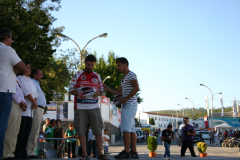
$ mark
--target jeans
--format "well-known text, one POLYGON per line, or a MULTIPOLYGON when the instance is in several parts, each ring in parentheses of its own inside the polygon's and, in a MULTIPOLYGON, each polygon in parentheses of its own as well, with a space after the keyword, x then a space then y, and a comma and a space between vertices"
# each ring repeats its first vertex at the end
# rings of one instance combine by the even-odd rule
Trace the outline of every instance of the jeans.
POLYGON ((165 156, 170 157, 170 144, 166 142, 163 142, 165 149, 163 156, 163 157, 167 157, 165 156))
POLYGON ((94 158, 97 158, 98 156, 98 151, 97 144, 96 140, 93 140, 92 142, 93 152, 94 158))
POLYGON ((122 105, 121 123, 120 127, 121 131, 122 132, 127 132, 132 133, 134 132, 135 134, 135 118, 137 110, 138 103, 134 104, 126 104, 126 103, 122 105))
POLYGON ((12 104, 12 93, 6 92, 8 93, 0 92, 0 122, 1 122, 0 127, 0 159, 1 159, 3 155, 3 151, 4 143, 5 132, 7 128, 9 118, 11 110, 12 104))
POLYGON ((72 158, 74 158, 76 157, 75 151, 76 149, 76 141, 72 141, 74 142, 67 142, 68 146, 68 158, 71 158, 70 156, 71 150, 72 152, 72 158))
POLYGON ((104 146, 104 154, 108 154, 108 146, 104 146))
POLYGON ((92 146, 90 141, 88 142, 87 151, 87 155, 90 156, 91 156, 93 150, 93 154, 94 158, 97 158, 98 156, 98 150, 96 140, 93 140, 92 142, 92 146))

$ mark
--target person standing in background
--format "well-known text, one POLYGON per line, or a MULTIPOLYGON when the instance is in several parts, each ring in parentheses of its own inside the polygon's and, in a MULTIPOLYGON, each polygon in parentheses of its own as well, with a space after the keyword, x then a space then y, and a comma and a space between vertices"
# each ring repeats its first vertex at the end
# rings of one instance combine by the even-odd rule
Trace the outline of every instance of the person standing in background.
MULTIPOLYGON (((11 160, 16 159, 18 158, 14 158, 14 153, 16 146, 17 140, 17 136, 19 132, 20 128, 22 111, 26 111, 27 107, 26 103, 25 102, 24 95, 22 91, 21 86, 17 78, 16 79, 16 93, 12 94, 12 98, 13 98, 11 111, 10 115, 7 129, 5 133, 4 144, 4 148, 3 155, 2 159, 7 160, 11 160)), ((13 68, 15 73, 18 73, 18 71, 15 67, 13 68)))
POLYGON ((25 99, 27 106, 27 110, 24 112, 22 112, 22 116, 20 130, 18 135, 16 149, 14 153, 16 158, 27 159, 28 159, 27 150, 27 144, 30 132, 31 132, 32 122, 33 117, 32 110, 36 109, 38 105, 37 102, 38 94, 35 86, 34 83, 29 76, 31 74, 31 70, 30 63, 28 62, 24 62, 26 65, 27 69, 24 73, 23 76, 19 76, 17 77, 21 85, 23 93, 24 93, 25 99))
MULTIPOLYGON (((51 120, 50 121, 50 126, 46 128, 44 132, 45 134, 45 138, 52 138, 53 134, 53 130, 55 129, 55 120, 53 119, 51 120)), ((46 142, 51 142, 51 140, 50 139, 46 139, 46 142)))
POLYGON ((47 117, 46 122, 43 126, 43 132, 44 132, 46 128, 50 126, 50 118, 48 118, 47 117))
POLYGON ((169 159, 170 155, 170 148, 172 138, 174 142, 174 139, 175 141, 174 136, 172 130, 172 125, 168 125, 167 127, 168 128, 164 130, 162 134, 162 138, 164 142, 164 145, 165 149, 164 153, 162 157, 168 159, 169 159))
POLYGON ((31 130, 28 141, 27 148, 27 153, 29 157, 30 158, 34 159, 39 158, 36 154, 35 151, 37 147, 37 144, 39 135, 39 131, 41 124, 44 112, 44 110, 46 106, 46 99, 44 94, 40 86, 41 81, 42 83, 43 76, 42 71, 39 69, 33 69, 30 76, 32 79, 36 88, 38 96, 37 102, 38 106, 37 108, 33 110, 33 118, 31 130))
POLYGON ((178 131, 177 129, 174 135, 176 143, 177 144, 179 144, 180 140, 180 138, 179 140, 180 136, 178 132, 178 131))
POLYGON ((214 135, 212 131, 209 133, 210 139, 210 145, 214 143, 213 142, 214 135))
MULTIPOLYGON (((76 152, 75 154, 76 148, 76 140, 67 140, 68 148, 68 158, 72 158, 76 158, 76 152), (71 150, 72 152, 72 157, 70 156, 71 150)), ((78 139, 78 136, 76 136, 76 129, 75 131, 74 126, 72 122, 69 124, 69 129, 66 130, 65 134, 65 138, 69 138, 67 139, 71 138, 74 139, 78 139)))
POLYGON ((0 159, 2 158, 3 154, 4 140, 5 136, 5 132, 7 128, 12 105, 12 93, 16 93, 16 74, 14 73, 13 66, 15 66, 19 73, 21 73, 25 72, 26 68, 26 66, 19 57, 13 48, 11 48, 11 45, 13 41, 13 37, 11 32, 9 29, 5 28, 0 28, 0 83, 0 114, 0 119, 1 123, 0 128, 0 159))

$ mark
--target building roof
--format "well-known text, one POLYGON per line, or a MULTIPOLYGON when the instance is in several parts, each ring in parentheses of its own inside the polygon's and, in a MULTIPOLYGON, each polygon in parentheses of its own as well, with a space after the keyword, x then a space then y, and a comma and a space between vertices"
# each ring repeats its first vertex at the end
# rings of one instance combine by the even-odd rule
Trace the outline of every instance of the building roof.
MULTIPOLYGON (((164 114, 159 114, 151 112, 143 112, 145 113, 153 115, 154 115, 158 116, 156 115, 165 116, 172 117, 172 115, 164 114)), ((183 118, 183 116, 177 116, 173 115, 173 117, 183 118)))

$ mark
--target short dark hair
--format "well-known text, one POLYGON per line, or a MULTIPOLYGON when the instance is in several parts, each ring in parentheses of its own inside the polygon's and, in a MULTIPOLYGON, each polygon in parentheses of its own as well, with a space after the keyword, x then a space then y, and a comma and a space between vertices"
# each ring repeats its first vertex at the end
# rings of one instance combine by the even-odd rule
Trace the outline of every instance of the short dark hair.
MULTIPOLYGON (((26 66, 31 64, 29 63, 31 62, 26 61, 24 61, 24 63, 26 66)), ((24 73, 18 73, 17 76, 20 76, 18 75, 23 76, 24 73)))
POLYGON ((39 69, 33 69, 32 71, 31 69, 31 73, 30 77, 33 78, 35 74, 36 75, 37 75, 39 70, 42 71, 39 69))
POLYGON ((55 120, 56 119, 51 119, 50 122, 51 126, 52 124, 55 120))
POLYGON ((184 117, 183 119, 188 119, 186 120, 190 119, 188 117, 184 117))
POLYGON ((120 57, 116 59, 116 64, 120 62, 120 63, 125 64, 126 62, 128 67, 129 65, 129 64, 128 60, 124 57, 120 57))
POLYGON ((106 129, 104 129, 104 131, 109 131, 106 129))
POLYGON ((8 28, 2 27, 0 29, 0 42, 3 42, 5 40, 6 36, 9 37, 11 36, 11 32, 8 28))
POLYGON ((61 123, 61 121, 62 120, 58 119, 57 118, 56 123, 59 122, 61 123))
POLYGON ((170 124, 166 127, 168 128, 172 128, 172 125, 170 124))
POLYGON ((88 55, 85 59, 85 63, 88 61, 92 62, 96 62, 96 57, 93 55, 92 54, 88 55))

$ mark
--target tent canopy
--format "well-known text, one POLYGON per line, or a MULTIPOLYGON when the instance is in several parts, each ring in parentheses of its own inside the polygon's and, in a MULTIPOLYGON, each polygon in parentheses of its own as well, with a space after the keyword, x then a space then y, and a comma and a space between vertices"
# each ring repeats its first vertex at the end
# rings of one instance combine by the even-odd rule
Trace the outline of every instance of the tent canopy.
POLYGON ((214 127, 217 128, 231 128, 233 127, 225 123, 222 124, 214 127))

